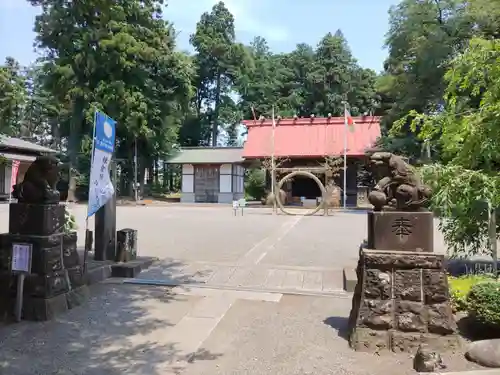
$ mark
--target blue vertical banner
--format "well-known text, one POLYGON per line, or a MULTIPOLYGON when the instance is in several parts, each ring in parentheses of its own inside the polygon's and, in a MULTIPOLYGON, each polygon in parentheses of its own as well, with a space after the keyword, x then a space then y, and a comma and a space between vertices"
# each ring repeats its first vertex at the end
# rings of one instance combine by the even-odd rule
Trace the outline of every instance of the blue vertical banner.
POLYGON ((115 147, 116 129, 116 122, 102 112, 96 111, 94 121, 94 127, 93 154, 91 166, 89 188, 88 209, 87 218, 93 215, 113 197, 115 190, 110 177, 110 172, 109 168, 115 147))

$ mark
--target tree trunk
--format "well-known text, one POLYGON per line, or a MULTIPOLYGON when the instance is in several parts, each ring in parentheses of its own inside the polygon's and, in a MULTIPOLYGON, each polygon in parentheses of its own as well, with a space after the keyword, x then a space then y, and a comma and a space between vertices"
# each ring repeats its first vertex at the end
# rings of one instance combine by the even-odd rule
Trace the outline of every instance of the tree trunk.
MULTIPOLYGON (((129 197, 134 198, 135 196, 134 189, 135 175, 134 177, 135 169, 134 162, 130 163, 126 163, 126 174, 128 183, 127 188, 129 197)), ((133 144, 128 150, 128 160, 130 160, 134 161, 134 149, 133 144)))
POLYGON ((70 202, 76 202, 76 172, 80 140, 82 129, 83 118, 84 100, 82 97, 77 97, 74 101, 72 118, 70 124, 69 147, 69 169, 68 174, 69 178, 68 185, 68 196, 67 200, 70 202))
POLYGON ((166 191, 167 191, 167 173, 168 173, 170 169, 167 163, 163 162, 162 165, 163 165, 162 172, 162 182, 163 190, 166 191))
POLYGON ((158 186, 159 184, 159 170, 158 166, 159 162, 157 157, 155 157, 153 163, 153 181, 155 186, 158 186))
POLYGON ((147 185, 152 185, 154 181, 154 178, 155 162, 153 158, 148 162, 147 181, 147 185))
POLYGON ((141 162, 139 166, 138 179, 139 177, 139 195, 142 199, 144 196, 145 186, 144 181, 145 177, 146 167, 144 162, 141 162))
POLYGON ((171 192, 175 191, 174 180, 174 174, 175 172, 171 165, 169 165, 169 171, 168 175, 169 179, 169 191, 171 192))
POLYGON ((219 106, 220 106, 221 86, 221 74, 217 74, 216 84, 215 103, 215 104, 212 128, 212 146, 215 147, 217 146, 218 128, 219 106))

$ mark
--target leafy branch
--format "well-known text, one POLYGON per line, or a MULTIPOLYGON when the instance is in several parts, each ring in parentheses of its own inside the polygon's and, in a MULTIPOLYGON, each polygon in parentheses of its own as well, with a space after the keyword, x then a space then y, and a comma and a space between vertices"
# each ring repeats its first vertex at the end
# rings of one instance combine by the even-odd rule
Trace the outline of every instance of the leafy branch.
POLYGON ((340 175, 340 171, 344 169, 343 166, 343 158, 335 156, 325 156, 323 163, 319 163, 325 168, 325 172, 329 174, 332 177, 337 177, 340 175))
POLYGON ((442 164, 427 165, 421 168, 422 179, 435 191, 430 204, 440 218, 440 228, 447 243, 454 255, 483 254, 488 248, 490 237, 488 231, 489 207, 500 207, 500 178, 498 174, 500 163, 500 57, 500 42, 475 38, 470 41, 467 49, 453 59, 445 77, 447 85, 445 92, 445 105, 441 110, 433 114, 424 114, 412 111, 394 123, 391 134, 399 134, 409 128, 421 140, 434 139, 441 147, 446 163, 442 164))
POLYGON ((424 182, 433 189, 433 195, 431 201, 431 207, 441 220, 439 226, 444 235, 445 241, 451 248, 453 255, 471 255, 484 253, 488 246, 488 214, 487 207, 489 202, 494 207, 498 207, 500 202, 500 179, 497 175, 487 174, 481 171, 466 169, 460 166, 451 164, 447 165, 434 164, 421 167, 420 172, 424 182))
MULTIPOLYGON (((274 169, 280 168, 283 165, 289 161, 290 161, 290 158, 286 157, 275 157, 274 160, 274 169)), ((265 170, 272 171, 273 169, 273 162, 272 158, 266 158, 261 161, 261 165, 265 170)))

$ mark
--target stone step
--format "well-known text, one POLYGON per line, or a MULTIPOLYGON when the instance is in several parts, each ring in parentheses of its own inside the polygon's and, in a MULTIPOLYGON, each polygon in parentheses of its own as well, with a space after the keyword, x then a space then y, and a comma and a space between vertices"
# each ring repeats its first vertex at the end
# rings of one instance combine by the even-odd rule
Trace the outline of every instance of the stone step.
POLYGON ((417 374, 436 375, 500 375, 500 369, 480 369, 476 370, 467 371, 453 372, 438 372, 428 373, 420 372, 417 374))
POLYGON ((264 288, 239 286, 219 285, 200 283, 180 283, 176 280, 167 279, 159 280, 151 280, 134 278, 128 279, 123 279, 113 278, 106 281, 109 283, 118 283, 140 285, 163 286, 172 287, 201 288, 234 291, 244 291, 260 293, 275 293, 293 295, 299 295, 325 297, 331 297, 348 299, 352 299, 352 294, 344 291, 340 289, 336 290, 322 291, 292 289, 280 288, 264 288))

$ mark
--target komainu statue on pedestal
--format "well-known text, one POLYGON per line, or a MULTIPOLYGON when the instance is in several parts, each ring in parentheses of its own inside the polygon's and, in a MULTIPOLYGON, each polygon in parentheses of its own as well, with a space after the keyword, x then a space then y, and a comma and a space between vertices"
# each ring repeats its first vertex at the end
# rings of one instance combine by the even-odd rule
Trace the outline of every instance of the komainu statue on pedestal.
POLYGON ((22 182, 13 187, 13 197, 17 199, 19 203, 38 204, 52 204, 59 203, 60 198, 60 194, 56 188, 56 185, 59 178, 59 162, 57 158, 50 156, 39 156, 29 167, 25 174, 22 182))
POLYGON ((371 192, 368 197, 369 202, 374 206, 374 211, 392 210, 403 211, 423 211, 431 196, 431 189, 422 183, 420 178, 416 173, 413 168, 404 161, 402 157, 393 154, 389 152, 375 152, 370 158, 370 162, 372 170, 377 180, 377 184, 371 192))

